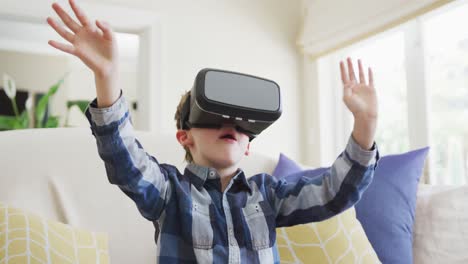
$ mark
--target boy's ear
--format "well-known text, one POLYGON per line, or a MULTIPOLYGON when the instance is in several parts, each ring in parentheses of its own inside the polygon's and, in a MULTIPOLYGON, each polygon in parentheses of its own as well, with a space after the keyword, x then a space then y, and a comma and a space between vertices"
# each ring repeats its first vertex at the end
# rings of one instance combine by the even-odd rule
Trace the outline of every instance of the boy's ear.
POLYGON ((188 146, 192 144, 193 144, 191 137, 188 132, 187 130, 177 130, 176 135, 176 137, 179 143, 184 147, 188 146))
POLYGON ((247 146, 247 150, 245 151, 245 155, 248 156, 250 152, 249 151, 250 145, 250 141, 247 146))

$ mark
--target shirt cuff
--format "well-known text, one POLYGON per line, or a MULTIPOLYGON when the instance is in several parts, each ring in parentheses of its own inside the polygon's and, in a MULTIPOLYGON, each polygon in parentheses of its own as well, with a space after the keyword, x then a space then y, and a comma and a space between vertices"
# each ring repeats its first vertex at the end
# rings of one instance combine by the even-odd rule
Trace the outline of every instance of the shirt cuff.
POLYGON ((374 164, 374 168, 377 164, 378 159, 379 161, 379 152, 375 140, 370 150, 363 149, 354 139, 351 135, 348 141, 348 143, 346 147, 346 152, 348 156, 351 160, 356 162, 363 166, 367 167, 374 164))
POLYGON ((128 111, 128 106, 121 89, 120 96, 115 103, 108 107, 98 108, 97 103, 97 97, 89 104, 85 114, 91 126, 93 122, 96 126, 104 126, 116 121, 121 120, 125 116, 128 111))

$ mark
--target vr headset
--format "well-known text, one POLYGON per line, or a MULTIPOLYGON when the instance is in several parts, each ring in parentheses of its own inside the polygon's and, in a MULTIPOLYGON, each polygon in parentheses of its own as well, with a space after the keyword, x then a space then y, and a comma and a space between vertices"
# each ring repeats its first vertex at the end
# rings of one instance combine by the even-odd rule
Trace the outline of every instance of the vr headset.
POLYGON ((189 97, 186 101, 182 108, 180 127, 185 130, 187 130, 193 127, 200 128, 219 128, 226 124, 232 124, 237 131, 248 134, 250 141, 278 119, 282 112, 280 90, 278 84, 270 80, 250 75, 234 72, 222 70, 206 68, 201 70, 197 75, 189 97))

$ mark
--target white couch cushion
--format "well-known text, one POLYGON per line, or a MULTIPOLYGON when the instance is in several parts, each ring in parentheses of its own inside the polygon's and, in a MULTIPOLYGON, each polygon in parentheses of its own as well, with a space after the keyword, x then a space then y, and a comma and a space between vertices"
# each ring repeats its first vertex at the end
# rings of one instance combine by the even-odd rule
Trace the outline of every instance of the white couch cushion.
POLYGON ((446 263, 456 264, 468 263, 468 186, 457 187, 420 185, 418 193, 416 211, 414 230, 413 242, 414 264, 446 263))

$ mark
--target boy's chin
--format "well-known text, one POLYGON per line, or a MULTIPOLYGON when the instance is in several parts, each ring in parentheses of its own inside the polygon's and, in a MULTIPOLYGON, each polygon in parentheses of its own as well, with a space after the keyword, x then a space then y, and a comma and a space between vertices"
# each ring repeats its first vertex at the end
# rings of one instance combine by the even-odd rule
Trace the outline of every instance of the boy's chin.
POLYGON ((242 157, 232 156, 221 156, 221 155, 217 157, 212 159, 212 164, 219 168, 226 168, 231 167, 238 164, 240 161, 242 157))

